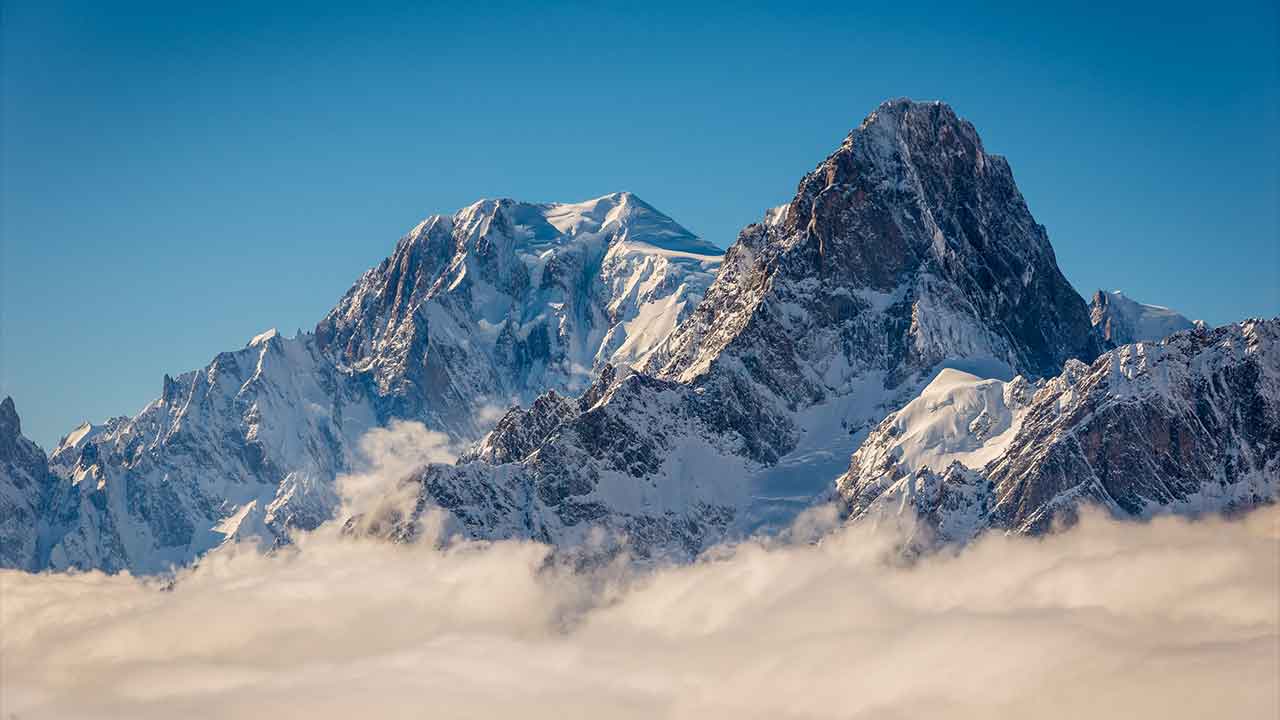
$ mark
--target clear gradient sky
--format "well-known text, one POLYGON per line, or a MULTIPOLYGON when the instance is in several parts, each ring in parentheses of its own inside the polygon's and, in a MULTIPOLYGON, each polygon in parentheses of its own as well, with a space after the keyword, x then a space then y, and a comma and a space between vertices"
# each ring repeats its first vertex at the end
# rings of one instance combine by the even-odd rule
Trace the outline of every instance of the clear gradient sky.
POLYGON ((269 327, 310 329, 362 271, 388 254, 399 236, 428 213, 451 212, 485 195, 571 202, 626 188, 718 245, 728 245, 741 227, 791 196, 798 180, 880 101, 894 96, 946 100, 977 126, 989 151, 1006 155, 1035 216, 1048 230, 1064 272, 1082 294, 1112 287, 1213 323, 1280 313, 1280 38, 1276 2, 1231 2, 1030 10, 1031 3, 895 7, 896 3, 753 6, 649 2, 601 7, 528 3, 460 10, 465 3, 397 5, 246 3, 196 9, 185 4, 13 2, 4 1, 0 175, 0 394, 13 394, 27 433, 48 449, 80 421, 134 413, 160 392, 162 375, 197 368, 269 327))

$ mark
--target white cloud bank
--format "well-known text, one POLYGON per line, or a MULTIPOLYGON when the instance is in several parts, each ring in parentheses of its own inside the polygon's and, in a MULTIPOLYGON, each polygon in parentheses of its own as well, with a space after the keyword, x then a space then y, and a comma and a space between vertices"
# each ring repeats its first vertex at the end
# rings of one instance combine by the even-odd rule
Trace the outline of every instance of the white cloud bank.
POLYGON ((214 553, 170 586, 123 576, 0 573, 0 718, 577 718, 1275 718, 1280 710, 1280 512, 1273 506, 1236 521, 1162 519, 1146 524, 1121 524, 1087 514, 1076 529, 1044 540, 988 536, 957 555, 930 557, 909 567, 887 562, 895 537, 868 527, 844 528, 817 545, 741 545, 712 561, 642 573, 615 566, 584 577, 547 566, 547 548, 532 543, 458 544, 447 550, 339 540, 331 526, 299 539, 296 549, 268 557, 235 547, 214 553))

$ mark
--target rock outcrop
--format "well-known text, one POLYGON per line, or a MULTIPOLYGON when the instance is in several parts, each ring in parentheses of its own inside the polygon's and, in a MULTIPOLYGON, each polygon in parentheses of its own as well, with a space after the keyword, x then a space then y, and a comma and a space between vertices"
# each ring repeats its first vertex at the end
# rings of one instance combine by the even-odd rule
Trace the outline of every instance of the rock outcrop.
POLYGON ((1232 513, 1275 501, 1280 474, 1280 319, 1247 321, 1210 330, 1199 328, 1175 334, 1158 343, 1137 343, 1114 349, 1090 364, 1070 360, 1060 375, 1033 385, 1019 378, 1011 383, 971 378, 955 387, 951 396, 972 398, 984 393, 995 401, 944 403, 929 392, 880 424, 853 457, 848 471, 837 481, 838 492, 853 518, 911 512, 923 519, 936 540, 966 540, 985 528, 1040 534, 1060 522, 1071 522, 1082 503, 1097 505, 1120 517, 1144 518, 1159 513, 1232 513), (996 417, 996 434, 929 432, 939 426, 978 423, 980 416, 996 417))

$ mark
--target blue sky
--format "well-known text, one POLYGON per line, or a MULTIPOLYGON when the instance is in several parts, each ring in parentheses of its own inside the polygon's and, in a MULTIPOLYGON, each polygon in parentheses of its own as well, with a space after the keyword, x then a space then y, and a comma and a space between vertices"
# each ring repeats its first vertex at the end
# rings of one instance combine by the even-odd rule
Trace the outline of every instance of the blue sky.
POLYGON ((626 188, 721 246, 768 207, 789 200, 798 180, 880 101, 895 96, 946 100, 977 126, 989 151, 1006 155, 1035 216, 1047 227, 1065 274, 1082 293, 1113 287, 1214 323, 1280 312, 1280 31, 1274 2, 1026 10, 1025 4, 864 5, 648 3, 623 6, 508 4, 483 9, 418 3, 362 9, 251 3, 192 9, 176 4, 70 3, 4 2, 0 183, 0 393, 14 395, 27 433, 47 448, 82 420, 134 413, 159 393, 162 375, 199 367, 268 327, 311 328, 361 272, 388 254, 398 236, 428 213, 450 212, 482 196, 574 201, 626 188))

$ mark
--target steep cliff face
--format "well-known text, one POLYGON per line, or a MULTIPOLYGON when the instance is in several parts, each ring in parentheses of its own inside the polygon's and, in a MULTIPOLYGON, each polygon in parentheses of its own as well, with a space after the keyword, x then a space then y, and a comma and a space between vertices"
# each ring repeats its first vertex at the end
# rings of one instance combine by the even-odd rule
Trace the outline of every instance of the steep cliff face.
POLYGON ((136 415, 83 426, 69 434, 52 453, 51 468, 60 478, 44 500, 15 490, 37 512, 50 542, 38 551, 34 565, 152 572, 187 562, 231 537, 257 536, 277 543, 293 528, 312 528, 331 517, 338 504, 334 476, 352 466, 362 434, 397 419, 417 420, 459 442, 478 438, 500 408, 532 399, 544 390, 579 391, 605 363, 640 363, 700 298, 715 275, 721 252, 627 192, 574 204, 535 204, 506 200, 483 200, 450 216, 432 216, 400 240, 390 258, 364 275, 312 332, 288 338, 269 330, 238 351, 221 353, 204 369, 164 379, 161 396, 136 415))
POLYGON ((986 153, 975 129, 944 104, 898 100, 883 104, 846 138, 840 148, 803 179, 791 204, 770 214, 767 222, 747 228, 726 257, 725 271, 691 319, 671 337, 662 361, 648 365, 660 375, 692 380, 716 363, 743 362, 755 380, 790 401, 802 404, 824 396, 847 376, 873 370, 885 371, 887 383, 898 382, 947 358, 989 359, 1038 376, 1057 372, 1066 358, 1092 359, 1101 350, 1090 333, 1087 307, 1061 274, 1043 227, 1034 222, 1003 157, 986 153))
POLYGON ((1116 349, 1086 368, 1072 368, 1029 411, 1021 432, 1004 455, 992 462, 988 475, 998 489, 993 515, 1000 526, 1032 531, 1045 529, 1058 508, 1070 505, 1074 496, 1089 497, 1120 513, 1142 517, 1166 508, 1189 512, 1237 510, 1275 499, 1280 462, 1280 322, 1248 321, 1209 331, 1180 333, 1157 345, 1139 343, 1116 349), (1077 372, 1080 380, 1069 385, 1064 381, 1077 372))
POLYGON ((419 474, 420 510, 437 504, 449 509, 475 537, 525 535, 564 545, 581 542, 590 526, 604 526, 628 536, 639 553, 693 554, 709 540, 785 521, 827 488, 867 425, 907 402, 941 365, 1033 374, 1056 373, 1068 359, 1092 360, 1100 350, 1083 299, 1063 280, 1042 227, 1034 223, 1003 159, 986 153, 974 129, 943 104, 902 101, 884 103, 800 184, 794 200, 743 231, 702 302, 649 357, 639 373, 607 373, 576 402, 546 397, 535 408, 510 413, 474 453, 455 466, 430 466, 419 474))
POLYGON ((13 399, 7 396, 0 404, 0 567, 27 569, 37 569, 39 558, 39 546, 43 539, 40 533, 40 516, 55 481, 48 469, 46 456, 36 444, 22 435, 20 420, 13 399))
POLYGON ((1200 328, 1174 335, 1158 343, 1138 343, 1111 350, 1089 365, 1072 360, 1060 375, 1034 385, 1019 378, 1010 383, 969 377, 956 384, 945 403, 934 388, 879 425, 853 457, 848 471, 836 484, 853 517, 914 512, 943 540, 963 540, 988 527, 1036 534, 1049 529, 1056 520, 1070 521, 1081 503, 1097 504, 1120 516, 1145 517, 1162 512, 1232 512, 1275 501, 1280 473, 1280 320, 1252 320, 1211 330, 1200 328), (936 432, 936 427, 961 428, 956 432, 936 432))

